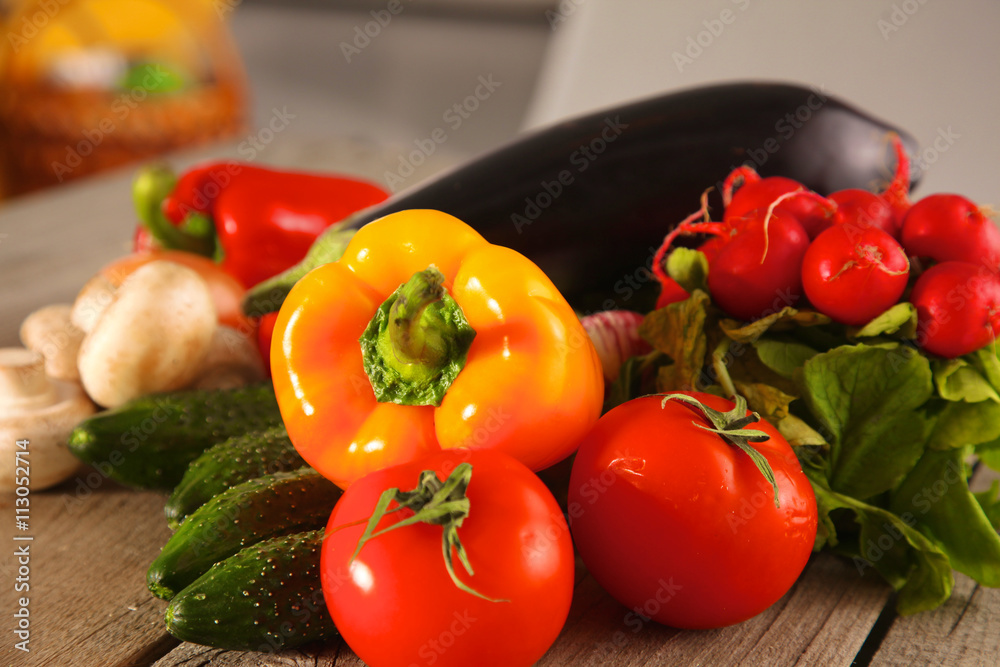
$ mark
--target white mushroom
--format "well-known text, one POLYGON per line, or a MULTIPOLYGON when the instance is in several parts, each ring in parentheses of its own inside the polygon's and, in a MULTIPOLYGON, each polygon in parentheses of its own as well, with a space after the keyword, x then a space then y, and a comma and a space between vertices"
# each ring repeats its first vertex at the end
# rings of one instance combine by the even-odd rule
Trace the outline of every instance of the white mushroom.
POLYGON ((141 267, 125 279, 86 336, 81 347, 78 362, 83 387, 94 401, 105 407, 116 407, 142 395, 175 390, 188 386, 199 373, 217 325, 217 315, 207 283, 194 271, 182 265, 166 261, 155 261, 141 267))
POLYGON ((7 492, 15 490, 22 480, 27 480, 29 489, 38 490, 53 486, 71 477, 82 464, 66 447, 69 434, 76 425, 95 411, 95 407, 78 385, 49 378, 44 371, 44 359, 40 354, 23 348, 2 348, 0 352, 0 490, 7 492))
POLYGON ((94 327, 104 312, 113 301, 119 285, 115 284, 100 272, 85 283, 78 294, 71 309, 71 323, 85 333, 89 333, 94 327))
POLYGON ((219 325, 213 336, 210 348, 202 364, 202 368, 191 387, 198 389, 228 389, 262 381, 266 378, 266 372, 256 342, 245 334, 229 326, 219 325))
POLYGON ((84 332, 71 322, 71 306, 67 304, 55 304, 39 309, 26 318, 20 327, 20 338, 25 347, 42 355, 45 360, 45 373, 52 378, 70 381, 79 381, 77 359, 84 332))

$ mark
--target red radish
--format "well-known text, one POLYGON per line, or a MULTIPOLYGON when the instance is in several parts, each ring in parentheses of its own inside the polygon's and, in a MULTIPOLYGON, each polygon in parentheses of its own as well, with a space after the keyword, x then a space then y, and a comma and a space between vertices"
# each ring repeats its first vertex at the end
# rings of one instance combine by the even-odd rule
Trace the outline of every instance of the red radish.
POLYGON ((599 312, 583 317, 581 323, 592 341, 600 359, 605 380, 608 383, 614 382, 619 375, 621 366, 628 358, 649 352, 652 348, 639 334, 639 328, 644 318, 642 314, 636 312, 623 310, 612 310, 599 312))
POLYGON ((761 178, 755 169, 747 165, 743 165, 735 168, 729 173, 723 183, 722 194, 723 204, 725 208, 729 207, 733 198, 734 189, 739 186, 740 187, 760 181, 761 178))
POLYGON ((795 304, 802 295, 801 262, 809 243, 808 236, 800 223, 792 216, 771 210, 757 209, 753 214, 727 222, 695 222, 702 212, 694 213, 669 233, 654 257, 653 272, 663 286, 669 278, 663 267, 663 259, 676 236, 706 233, 719 238, 715 255, 709 262, 708 287, 714 302, 733 317, 750 320, 795 304))
POLYGON ((714 259, 718 252, 725 243, 728 237, 723 236, 713 236, 698 246, 697 250, 703 253, 710 264, 714 259))
POLYGON ((910 299, 918 313, 918 344, 930 353, 949 358, 961 356, 975 351, 993 342, 1000 331, 1000 277, 980 266, 961 261, 946 261, 929 268, 915 283, 910 299))
POLYGON ((794 217, 781 213, 773 213, 768 220, 763 210, 731 227, 736 231, 725 239, 711 263, 708 278, 708 287, 714 302, 730 315, 743 320, 752 320, 795 304, 802 295, 800 264, 809 244, 809 238, 802 226, 794 217))
POLYGON ((898 235, 896 220, 892 209, 882 196, 865 190, 857 189, 846 189, 832 193, 827 199, 835 204, 832 222, 836 225, 854 225, 861 228, 873 227, 881 230, 893 237, 898 235))
POLYGON ((1000 265, 1000 229, 984 210, 965 197, 955 194, 932 194, 918 201, 912 205, 904 218, 901 237, 903 246, 911 256, 931 258, 939 262, 950 261, 963 261, 984 265, 995 271, 1000 265))
POLYGON ((809 246, 802 263, 802 279, 806 297, 817 310, 844 324, 858 326, 867 323, 896 303, 906 289, 909 273, 909 262, 901 246, 892 236, 878 228, 870 227, 857 230, 847 225, 836 225, 821 233, 809 246))
POLYGON ((776 201, 782 201, 774 210, 795 217, 812 238, 831 224, 831 211, 822 198, 808 190, 801 184, 789 178, 775 176, 744 184, 732 197, 731 203, 725 208, 724 221, 728 222, 751 215, 758 210, 767 209, 776 201), (802 193, 809 196, 790 195, 792 193, 802 193))

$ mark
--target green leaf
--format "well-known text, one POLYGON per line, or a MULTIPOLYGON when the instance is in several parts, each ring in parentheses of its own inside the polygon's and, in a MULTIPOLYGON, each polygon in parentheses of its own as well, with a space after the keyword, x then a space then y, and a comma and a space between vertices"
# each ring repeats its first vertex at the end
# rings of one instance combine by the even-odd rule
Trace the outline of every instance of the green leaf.
POLYGON ((944 551, 955 569, 966 574, 985 586, 1000 587, 1000 538, 980 504, 969 490, 963 464, 964 451, 960 448, 944 451, 928 450, 892 495, 890 507, 897 515, 915 517, 916 527, 944 551))
POLYGON ((848 334, 849 338, 867 338, 885 335, 894 335, 898 338, 907 339, 915 338, 917 331, 917 310, 911 303, 903 302, 893 306, 860 328, 856 329, 849 329, 848 334))
POLYGON ((1000 392, 1000 360, 997 356, 997 351, 995 346, 983 347, 971 354, 964 357, 970 364, 974 366, 989 383, 996 392, 1000 392))
POLYGON ((706 358, 708 343, 705 327, 710 300, 707 294, 700 290, 695 290, 688 299, 671 304, 648 314, 639 329, 639 334, 657 350, 667 355, 675 363, 660 368, 657 383, 659 391, 686 390, 695 389, 702 385, 702 373, 706 358))
POLYGON ((949 401, 965 401, 971 403, 990 400, 1000 404, 1000 396, 984 375, 974 366, 962 358, 945 360, 936 360, 933 365, 934 380, 940 397, 949 401))
POLYGON ((998 439, 987 443, 983 443, 975 447, 975 453, 983 464, 996 471, 1000 471, 1000 439, 998 439))
POLYGON ((807 327, 831 323, 830 318, 816 311, 806 310, 801 311, 791 307, 786 307, 782 310, 749 323, 729 319, 721 320, 720 326, 726 335, 736 342, 743 343, 751 343, 759 339, 762 335, 770 330, 780 331, 802 326, 807 327))
POLYGON ((795 341, 789 341, 771 338, 761 338, 754 343, 754 347, 761 362, 766 366, 786 379, 792 379, 796 370, 801 367, 809 359, 818 354, 817 350, 803 343, 795 341))
POLYGON ((607 412, 617 406, 639 396, 655 393, 656 389, 656 379, 659 367, 670 364, 669 358, 661 352, 655 350, 647 354, 630 357, 623 362, 618 378, 613 382, 608 390, 604 405, 603 412, 607 412))
POLYGON ((852 558, 861 574, 871 566, 898 592, 897 610, 902 616, 936 608, 949 598, 954 584, 954 577, 948 557, 941 549, 914 527, 915 520, 831 490, 822 476, 812 469, 805 468, 815 492, 824 538, 822 543, 817 540, 817 547, 840 545, 840 551, 852 558), (848 546, 846 540, 838 540, 834 528, 837 524, 835 518, 837 511, 848 511, 859 529, 857 542, 848 546))
POLYGON ((827 445, 825 439, 809 425, 789 411, 789 404, 797 398, 774 387, 761 383, 751 383, 735 382, 739 394, 745 397, 750 408, 764 419, 776 427, 785 439, 793 446, 811 445, 822 446, 827 445))
POLYGON ((700 290, 707 293, 708 262, 704 254, 697 250, 682 247, 678 247, 669 254, 666 261, 666 270, 669 276, 690 294, 696 290, 700 290))
POLYGON ((1000 481, 994 480, 991 486, 988 490, 976 493, 974 495, 984 514, 990 522, 994 530, 1000 530, 1000 481))
POLYGON ((995 440, 1000 437, 1000 404, 990 401, 984 401, 973 403, 948 401, 933 419, 933 428, 928 444, 930 448, 939 450, 959 448, 969 445, 977 445, 995 440))
POLYGON ((897 345, 875 347, 860 344, 840 347, 813 357, 806 362, 797 378, 802 399, 821 427, 832 436, 830 481, 832 490, 862 499, 869 498, 894 487, 921 457, 930 429, 929 419, 919 409, 932 395, 932 379, 928 360, 912 348, 897 345))

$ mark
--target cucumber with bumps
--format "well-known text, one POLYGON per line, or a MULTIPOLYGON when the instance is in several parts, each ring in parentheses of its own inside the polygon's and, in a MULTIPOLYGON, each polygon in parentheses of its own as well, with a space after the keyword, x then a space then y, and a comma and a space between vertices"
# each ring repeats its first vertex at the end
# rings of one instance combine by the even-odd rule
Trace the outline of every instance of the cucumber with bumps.
POLYGON ((271 538, 248 547, 215 565, 172 599, 166 610, 166 628, 173 636, 181 640, 224 649, 272 652, 296 647, 337 635, 325 603, 320 580, 320 555, 324 529, 271 538))
POLYGON ((175 530, 185 518, 218 494, 245 481, 280 471, 292 471, 307 465, 293 446, 283 425, 260 431, 235 436, 208 449, 192 462, 183 477, 166 502, 164 510, 169 526, 175 530))
POLYGON ((263 430, 282 423, 273 388, 269 383, 239 389, 182 391, 141 397, 118 408, 101 412, 77 425, 69 437, 68 448, 81 460, 96 467, 109 477, 132 487, 170 490, 180 482, 190 463, 210 446, 242 433, 263 430))
POLYGON ((171 537, 147 571, 147 585, 153 594, 164 599, 171 598, 217 563, 253 544, 272 537, 323 527, 342 491, 311 468, 305 467, 293 472, 280 472, 244 482, 220 494, 191 514, 171 537))

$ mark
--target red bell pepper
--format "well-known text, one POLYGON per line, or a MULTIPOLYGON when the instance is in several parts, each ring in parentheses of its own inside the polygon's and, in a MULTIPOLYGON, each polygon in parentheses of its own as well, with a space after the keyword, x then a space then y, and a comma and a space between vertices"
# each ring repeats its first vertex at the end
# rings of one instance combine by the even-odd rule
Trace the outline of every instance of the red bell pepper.
POLYGON ((237 162, 212 162, 189 170, 177 178, 169 168, 149 165, 141 170, 134 184, 133 193, 137 209, 145 231, 138 231, 135 240, 137 251, 154 246, 186 250, 215 257, 222 267, 248 288, 293 266, 301 260, 318 235, 331 225, 360 210, 383 201, 389 193, 375 184, 351 177, 270 169, 237 162))

